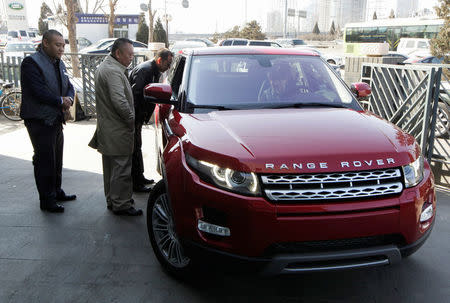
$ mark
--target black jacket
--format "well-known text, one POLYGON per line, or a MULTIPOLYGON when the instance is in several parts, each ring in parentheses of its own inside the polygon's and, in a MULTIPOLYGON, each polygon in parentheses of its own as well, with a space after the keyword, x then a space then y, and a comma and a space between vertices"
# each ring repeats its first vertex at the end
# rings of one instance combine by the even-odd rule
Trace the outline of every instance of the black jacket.
POLYGON ((21 118, 25 120, 33 119, 41 121, 47 125, 53 125, 63 122, 62 103, 61 97, 66 96, 74 97, 74 89, 69 80, 64 63, 60 60, 53 62, 42 50, 32 55, 25 58, 21 65, 21 87, 22 93, 21 114, 21 118), (59 76, 56 70, 56 66, 59 71, 59 76))
POLYGON ((156 64, 155 60, 144 62, 135 67, 131 72, 129 76, 129 80, 132 88, 134 101, 135 111, 136 123, 148 123, 149 120, 155 108, 155 104, 148 102, 144 101, 144 89, 148 84, 153 83, 158 83, 161 75, 156 64))

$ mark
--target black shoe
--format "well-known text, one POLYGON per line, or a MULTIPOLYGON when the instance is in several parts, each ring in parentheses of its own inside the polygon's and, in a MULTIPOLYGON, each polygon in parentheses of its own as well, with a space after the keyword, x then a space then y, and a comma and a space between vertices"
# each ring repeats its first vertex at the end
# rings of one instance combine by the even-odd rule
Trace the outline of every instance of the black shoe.
POLYGON ((152 179, 147 179, 144 177, 140 179, 140 183, 145 184, 143 185, 148 184, 153 184, 154 182, 154 180, 152 179))
POLYGON ((140 184, 142 185, 133 186, 133 191, 136 192, 150 192, 152 188, 144 185, 145 184, 140 184))
POLYGON ((67 195, 65 194, 61 196, 57 196, 56 199, 58 201, 71 201, 76 199, 76 195, 67 195))
MULTIPOLYGON (((130 204, 134 205, 135 204, 134 199, 131 199, 130 202, 130 204)), ((112 205, 107 205, 107 209, 110 210, 112 210, 112 205)))
POLYGON ((48 205, 41 204, 40 206, 41 210, 46 211, 53 213, 60 213, 64 212, 64 208, 63 206, 56 203, 48 205))
POLYGON ((141 216, 143 213, 144 212, 140 209, 135 209, 134 207, 130 207, 130 208, 122 210, 113 210, 113 213, 116 215, 133 216, 141 216))

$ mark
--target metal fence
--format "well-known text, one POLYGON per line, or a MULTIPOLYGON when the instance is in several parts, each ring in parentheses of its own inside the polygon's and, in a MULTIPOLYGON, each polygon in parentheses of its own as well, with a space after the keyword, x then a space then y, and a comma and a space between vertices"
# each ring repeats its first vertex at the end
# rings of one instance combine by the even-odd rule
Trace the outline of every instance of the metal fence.
MULTIPOLYGON (((95 90, 94 75, 99 65, 107 55, 105 54, 95 54, 65 53, 62 58, 63 62, 65 63, 68 75, 77 93, 78 99, 85 115, 92 117, 96 117, 95 100, 95 90), (74 72, 73 63, 78 58, 78 68, 81 73, 77 76, 74 72)), ((4 81, 13 82, 16 87, 20 87, 20 66, 23 60, 23 57, 14 57, 8 56, 2 51, 0 51, 0 79, 4 81)), ((138 64, 146 60, 146 55, 135 55, 131 67, 132 68, 138 64)), ((26 52, 24 56, 29 56, 33 52, 26 52)))
POLYGON ((450 189, 450 129, 449 112, 450 106, 449 83, 446 73, 450 65, 389 65, 364 63, 362 69, 362 75, 361 80, 369 83, 372 89, 372 94, 366 105, 369 110, 398 126, 414 136, 418 142, 424 155, 432 165, 437 184, 450 189))

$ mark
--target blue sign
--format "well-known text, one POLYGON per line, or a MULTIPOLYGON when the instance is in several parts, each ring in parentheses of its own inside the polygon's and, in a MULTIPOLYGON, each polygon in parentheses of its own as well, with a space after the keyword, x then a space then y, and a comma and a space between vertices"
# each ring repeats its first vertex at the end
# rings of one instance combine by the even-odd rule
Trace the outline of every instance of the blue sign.
MULTIPOLYGON (((106 15, 98 14, 81 14, 77 13, 76 16, 78 20, 77 24, 108 24, 108 18, 110 18, 106 15)), ((115 18, 115 24, 123 25, 134 24, 138 24, 139 22, 139 15, 116 15, 115 18)))

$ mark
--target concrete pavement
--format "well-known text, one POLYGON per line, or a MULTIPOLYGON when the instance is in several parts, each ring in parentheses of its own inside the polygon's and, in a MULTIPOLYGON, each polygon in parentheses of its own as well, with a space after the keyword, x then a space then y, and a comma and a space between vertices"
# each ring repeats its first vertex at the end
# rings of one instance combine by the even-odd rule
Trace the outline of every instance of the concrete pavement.
MULTIPOLYGON (((204 277, 188 282, 177 281, 163 272, 153 254, 147 235, 145 216, 135 218, 115 216, 108 211, 104 200, 100 154, 86 146, 95 129, 94 121, 70 123, 65 127, 65 138, 63 187, 67 193, 77 193, 78 201, 65 203, 65 214, 51 214, 40 211, 31 163, 32 149, 26 130, 21 123, 0 120, 0 302, 234 302, 448 302, 450 295, 450 194, 439 192, 437 223, 429 239, 417 253, 395 266, 361 270, 267 278, 248 275, 224 274, 220 272, 207 272, 204 277)), ((145 127, 143 131, 144 145, 143 149, 147 177, 158 178, 154 171, 153 132, 152 127, 145 127)), ((147 194, 135 195, 136 206, 145 209, 147 194)))

